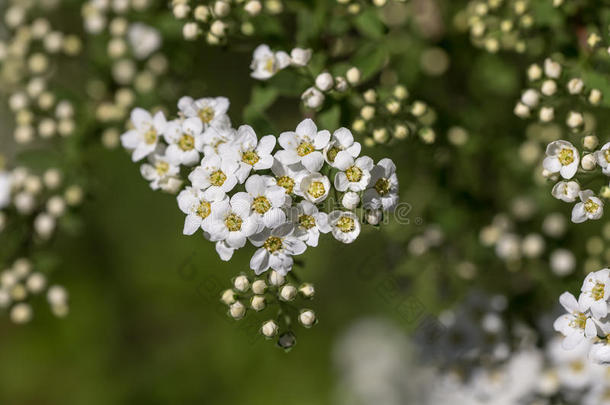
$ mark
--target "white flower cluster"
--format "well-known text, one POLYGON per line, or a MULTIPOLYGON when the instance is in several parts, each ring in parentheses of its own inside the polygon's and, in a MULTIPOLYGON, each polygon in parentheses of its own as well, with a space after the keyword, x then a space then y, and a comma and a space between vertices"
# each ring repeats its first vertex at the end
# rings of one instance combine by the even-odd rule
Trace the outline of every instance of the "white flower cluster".
POLYGON ((585 122, 583 112, 570 108, 574 103, 574 98, 579 99, 585 97, 589 105, 597 106, 601 103, 603 95, 599 89, 587 89, 583 80, 578 77, 565 77, 563 65, 547 57, 542 66, 534 64, 529 67, 527 74, 531 87, 525 90, 522 94, 514 109, 514 114, 521 118, 529 118, 535 113, 541 123, 552 123, 560 113, 564 118, 565 125, 573 132, 580 132, 584 127, 585 122))
POLYGON ((6 269, 0 273, 0 308, 9 310, 11 320, 17 324, 27 323, 32 319, 33 311, 29 301, 31 297, 42 294, 46 292, 48 302, 54 315, 60 317, 64 317, 68 312, 68 295, 66 290, 62 287, 58 285, 48 286, 47 278, 42 273, 32 271, 32 263, 27 259, 22 258, 15 261, 9 269, 6 269))
POLYGON ((566 292, 561 295, 559 301, 567 312, 555 320, 554 329, 565 336, 562 345, 567 350, 572 350, 582 345, 590 344, 589 357, 591 361, 601 364, 610 364, 610 346, 607 339, 610 334, 609 300, 610 296, 610 269, 605 268, 587 275, 583 283, 578 300, 571 293, 566 292))
MULTIPOLYGON (((608 187, 602 188, 601 195, 597 195, 592 189, 582 189, 579 180, 572 180, 578 172, 579 166, 585 171, 593 171, 598 165, 604 175, 610 176, 610 143, 606 143, 598 150, 583 154, 581 159, 581 152, 570 142, 563 140, 559 140, 551 143, 547 146, 545 158, 543 162, 543 177, 556 177, 558 173, 561 178, 552 189, 552 195, 557 199, 569 203, 577 202, 574 206, 572 212, 572 222, 581 223, 590 220, 596 220, 602 218, 604 206, 602 198, 607 196, 608 187)), ((593 146, 597 145, 596 139, 593 146)))
POLYGON ((542 232, 532 232, 529 228, 525 233, 521 228, 534 218, 535 206, 533 201, 526 199, 516 199, 512 204, 511 215, 503 213, 496 215, 491 223, 480 230, 479 237, 481 244, 485 246, 494 247, 496 255, 505 262, 509 270, 516 271, 528 266, 528 260, 538 260, 542 258, 549 263, 552 273, 559 277, 563 277, 573 273, 576 267, 576 258, 570 250, 561 248, 549 249, 554 243, 552 239, 558 239, 564 237, 567 231, 567 218, 559 213, 552 213, 546 216, 542 223, 542 232))
POLYGON ((306 118, 295 130, 258 138, 252 127, 244 125, 234 130, 226 113, 230 103, 225 97, 196 99, 185 97, 179 101, 180 117, 168 122, 161 111, 153 115, 139 108, 131 112, 133 128, 121 136, 122 144, 131 151, 134 162, 148 157, 149 162, 141 167, 143 176, 150 181, 152 188, 175 192, 180 190, 183 180, 180 173, 186 173, 190 185, 178 194, 178 206, 186 215, 184 234, 192 234, 201 229, 205 237, 216 244, 216 249, 222 260, 229 260, 236 249, 244 247, 249 240, 257 249, 249 265, 258 275, 270 268, 284 274, 291 270, 294 256, 302 254, 308 246, 316 247, 320 233, 331 233, 340 242, 351 243, 358 237, 362 226, 358 213, 366 212, 367 223, 378 224, 384 211, 392 210, 398 202, 398 183, 395 164, 389 159, 383 159, 376 165, 370 157, 360 155, 361 146, 347 129, 341 128, 332 133, 318 129, 312 120, 306 118), (332 208, 324 213, 323 204, 332 208))
POLYGON ((41 176, 37 176, 24 167, 14 168, 11 172, 0 171, 0 232, 3 230, 8 220, 6 210, 13 209, 21 216, 35 215, 33 219, 34 234, 43 240, 51 239, 56 229, 57 221, 66 213, 68 208, 79 205, 82 200, 82 189, 78 186, 69 186, 62 191, 62 173, 57 169, 49 169, 41 176))
POLYGON ((45 16, 35 17, 41 14, 37 2, 9 1, 2 20, 6 22, 7 34, 0 42, 0 92, 6 92, 9 100, 9 106, 14 116, 15 126, 13 137, 17 143, 24 144, 33 142, 37 136, 42 139, 48 139, 57 135, 68 136, 75 131, 73 104, 67 100, 59 99, 53 88, 59 61, 64 56, 74 57, 80 53, 82 46, 81 39, 77 35, 67 34, 54 28, 49 20, 45 16))

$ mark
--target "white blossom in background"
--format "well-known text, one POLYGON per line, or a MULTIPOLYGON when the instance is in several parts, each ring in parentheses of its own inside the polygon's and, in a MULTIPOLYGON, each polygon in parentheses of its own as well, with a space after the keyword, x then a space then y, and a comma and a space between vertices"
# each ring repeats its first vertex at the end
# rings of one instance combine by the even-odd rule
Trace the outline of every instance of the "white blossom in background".
POLYGON ((600 150, 595 152, 595 155, 597 159, 597 163, 602 169, 602 171, 605 175, 610 176, 610 142, 605 144, 604 144, 600 150))
POLYGON ((287 67, 291 64, 291 57, 284 51, 273 52, 267 44, 261 44, 254 50, 253 57, 250 67, 252 71, 251 76, 252 77, 258 80, 266 80, 274 76, 279 71, 287 67))
POLYGON ((11 174, 5 171, 0 171, 0 210, 6 207, 10 204, 11 198, 11 193, 12 181, 11 174))
POLYGON ((128 40, 135 57, 140 60, 147 58, 161 47, 162 39, 160 32, 153 27, 139 22, 130 24, 127 35, 128 40))

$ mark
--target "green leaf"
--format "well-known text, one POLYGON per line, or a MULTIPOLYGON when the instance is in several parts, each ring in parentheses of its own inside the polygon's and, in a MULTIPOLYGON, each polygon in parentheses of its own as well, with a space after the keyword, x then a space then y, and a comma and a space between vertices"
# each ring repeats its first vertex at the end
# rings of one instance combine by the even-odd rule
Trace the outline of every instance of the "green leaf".
POLYGON ((354 23, 358 31, 364 36, 373 39, 381 39, 385 34, 385 27, 379 18, 377 10, 373 9, 370 9, 358 15, 354 20, 354 23))
POLYGON ((339 127, 340 119, 340 106, 336 104, 330 108, 320 113, 317 118, 318 123, 324 128, 330 130, 331 132, 339 127))
POLYGON ((245 122, 250 122, 258 120, 264 113, 276 100, 279 94, 277 90, 273 87, 267 87, 257 86, 253 88, 249 104, 245 107, 243 115, 245 122))
POLYGON ((361 70, 362 77, 362 81, 365 81, 377 73, 383 68, 387 61, 388 55, 387 48, 377 43, 369 43, 360 49, 354 57, 353 64, 361 70))

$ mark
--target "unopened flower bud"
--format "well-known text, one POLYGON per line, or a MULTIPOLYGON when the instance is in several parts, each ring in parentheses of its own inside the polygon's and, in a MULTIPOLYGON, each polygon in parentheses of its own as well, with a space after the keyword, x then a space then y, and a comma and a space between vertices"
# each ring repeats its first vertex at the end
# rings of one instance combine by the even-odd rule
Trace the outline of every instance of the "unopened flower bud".
POLYGON ((311 109, 316 109, 320 107, 324 102, 325 98, 324 94, 314 87, 310 87, 302 94, 301 98, 305 106, 311 109))
POLYGON ((360 112, 361 117, 366 121, 369 121, 374 117, 375 113, 375 109, 372 105, 367 105, 363 107, 362 108, 360 112))
POLYGON ((357 208, 360 203, 360 197, 357 193, 350 191, 348 191, 343 195, 342 200, 342 204, 346 209, 351 210, 357 208))
POLYGON ((373 139, 378 143, 383 143, 387 142, 389 138, 387 130, 384 128, 377 128, 373 130, 373 139))
POLYGON ((282 348, 286 350, 288 350, 292 348, 296 343, 296 337, 290 332, 286 332, 279 337, 278 341, 278 345, 282 348))
POLYGON ((534 64, 529 67, 527 72, 528 78, 530 81, 534 81, 539 80, 542 76, 542 70, 540 66, 536 64, 534 64))
POLYGON ((214 14, 217 16, 221 18, 227 16, 230 12, 231 8, 229 3, 225 1, 219 0, 214 3, 214 14))
POLYGON ((554 108, 552 107, 542 107, 539 112, 539 117, 540 121, 545 122, 550 122, 554 120, 554 108))
POLYGON ((375 90, 374 89, 370 89, 366 91, 365 91, 363 95, 364 100, 368 103, 374 104, 377 100, 377 94, 375 90))
POLYGON ((244 7, 244 9, 249 15, 254 16, 258 15, 261 12, 262 8, 260 1, 256 0, 250 0, 252 1, 248 1, 244 7))
POLYGON ((527 89, 522 95, 521 100, 524 104, 531 108, 535 108, 539 103, 540 97, 539 93, 536 90, 532 89, 527 89))
POLYGON ((312 54, 312 49, 294 48, 290 54, 291 61, 293 65, 298 66, 306 66, 309 62, 311 58, 312 54))
POLYGON ((210 13, 209 8, 203 5, 200 5, 195 8, 194 12, 194 16, 196 20, 203 22, 207 21, 210 16, 210 13))
POLYGON ((199 33, 199 29, 196 23, 192 22, 188 22, 190 23, 186 23, 183 27, 183 35, 185 39, 189 40, 193 40, 197 37, 199 33))
POLYGON ((562 72, 562 68, 560 64, 557 62, 555 62, 549 58, 547 58, 544 63, 544 70, 546 75, 551 78, 556 79, 560 77, 562 72))
POLYGON ((592 152, 591 154, 587 154, 582 157, 581 161, 581 165, 583 169, 589 171, 594 169, 596 165, 596 160, 597 160, 594 154, 592 152))
POLYGON ((401 140, 407 138, 409 134, 409 130, 407 126, 403 124, 397 124, 394 129, 393 134, 393 136, 397 139, 401 140))
POLYGON ((596 148, 599 144, 599 140, 597 136, 593 135, 588 135, 583 138, 583 144, 584 148, 588 150, 592 150, 596 148))
POLYGON ((235 301, 235 292, 231 289, 227 289, 222 293, 221 300, 225 305, 230 305, 234 303, 235 301))
POLYGON ((245 307, 240 301, 236 301, 236 302, 230 305, 229 312, 231 317, 237 320, 242 319, 244 316, 246 312, 246 308, 245 307))
POLYGON ((521 118, 526 118, 530 116, 530 109, 524 104, 520 102, 518 102, 515 107, 514 110, 514 114, 521 118))
POLYGON ((598 105, 601 103, 602 97, 603 96, 600 90, 596 89, 592 89, 590 93, 589 94, 588 101, 593 105, 598 105))
POLYGON ((317 88, 324 92, 329 91, 327 90, 333 89, 332 88, 334 84, 333 76, 329 73, 327 72, 323 72, 316 77, 315 82, 317 88))
POLYGON ((252 284, 252 291, 256 294, 264 294, 266 290, 267 286, 265 281, 263 280, 255 280, 252 284))
POLYGON ((248 278, 244 275, 240 275, 235 278, 234 283, 234 289, 240 292, 245 292, 250 288, 250 284, 248 278))
POLYGON ((337 76, 339 77, 335 77, 334 82, 335 80, 335 90, 339 92, 345 92, 348 88, 348 84, 345 78, 341 76, 337 76))
POLYGON ((223 21, 217 20, 211 24, 210 29, 210 33, 217 37, 223 37, 225 33, 226 25, 223 21))
POLYGON ((367 210, 366 215, 366 222, 372 225, 378 225, 380 222, 382 218, 382 214, 381 210, 377 209, 373 209, 375 210, 367 210))
POLYGON ((269 283, 273 286, 279 286, 283 285, 285 281, 285 277, 276 271, 274 269, 269 275, 269 283))
POLYGON ((312 283, 304 283, 299 287, 299 291, 302 295, 303 297, 308 298, 312 298, 315 294, 315 289, 312 283))
POLYGON ((268 320, 262 324, 261 331, 261 332, 265 337, 270 338, 275 336, 278 332, 279 328, 277 324, 272 320, 268 320))
POLYGON ((348 82, 352 85, 357 85, 361 78, 361 73, 359 69, 355 67, 351 67, 353 68, 348 69, 346 73, 346 78, 348 82))
POLYGON ((582 91, 584 87, 584 83, 581 79, 577 78, 574 78, 569 81, 567 85, 568 92, 573 95, 580 94, 582 91))
POLYGON ((251 300, 251 308, 258 312, 259 311, 263 310, 266 306, 265 297, 261 295, 254 295, 251 300))
POLYGON ((307 309, 302 311, 299 316, 299 321, 304 327, 309 328, 314 325, 316 321, 316 317, 314 311, 310 310, 307 309))
POLYGON ((578 112, 570 111, 566 120, 566 122, 567 126, 573 129, 575 129, 583 125, 584 121, 583 115, 582 114, 578 112))
POLYGON ((555 94, 557 90, 557 83, 553 80, 545 80, 542 84, 541 88, 541 92, 546 96, 551 96, 555 94))
POLYGON ((290 285, 286 285, 281 288, 279 293, 280 297, 281 300, 286 301, 291 301, 295 299, 297 292, 296 288, 294 286, 290 285))

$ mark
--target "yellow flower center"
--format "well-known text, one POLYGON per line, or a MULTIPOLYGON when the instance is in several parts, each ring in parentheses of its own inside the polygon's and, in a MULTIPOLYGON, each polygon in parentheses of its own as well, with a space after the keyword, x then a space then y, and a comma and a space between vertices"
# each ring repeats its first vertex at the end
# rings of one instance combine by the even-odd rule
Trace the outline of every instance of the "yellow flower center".
POLYGON ((163 161, 159 161, 155 163, 155 168, 158 175, 161 176, 166 175, 169 170, 170 167, 168 163, 163 161))
POLYGON ((376 182, 374 187, 378 194, 382 196, 387 194, 390 190, 390 183, 387 179, 383 178, 379 178, 376 182))
POLYGON ((252 166, 256 164, 260 159, 258 155, 255 151, 248 151, 242 154, 242 161, 252 166))
POLYGON ((157 140, 158 135, 156 130, 155 129, 151 127, 149 130, 144 133, 144 137, 145 143, 149 145, 154 144, 157 140))
POLYGON ((325 193, 326 191, 323 183, 318 181, 313 181, 310 185, 307 191, 309 195, 317 199, 318 198, 322 197, 325 193))
POLYGON ((281 249, 283 246, 282 239, 278 237, 271 236, 265 241, 263 247, 267 250, 272 253, 277 251, 281 249))
POLYGON ((274 73, 275 71, 275 63, 274 58, 271 58, 267 59, 265 64, 264 69, 265 70, 270 73, 274 73))
POLYGON ((603 299, 604 297, 605 288, 605 284, 601 283, 598 282, 593 288, 591 293, 593 298, 597 301, 603 299))
POLYGON ((197 215, 203 219, 207 218, 210 215, 211 211, 211 205, 209 202, 205 201, 201 201, 201 202, 196 211, 197 215))
POLYGON ((210 183, 215 186, 222 186, 228 177, 220 170, 218 170, 210 174, 210 183))
POLYGON ((583 371, 585 366, 583 362, 578 360, 574 361, 573 360, 570 364, 570 368, 575 372, 581 372, 583 371))
POLYGON ((184 151, 190 151, 190 150, 194 149, 195 145, 194 137, 190 135, 185 133, 181 137, 178 143, 178 146, 184 151))
POLYGON ((297 148, 297 151, 298 155, 302 157, 307 155, 312 152, 316 150, 313 144, 309 142, 305 141, 306 142, 302 142, 297 148))
POLYGON ((569 323, 570 327, 581 329, 585 329, 587 318, 584 314, 585 313, 578 313, 574 320, 569 323))
POLYGON ((596 213, 599 208, 599 204, 595 203, 592 199, 588 199, 585 203, 584 205, 585 209, 588 213, 592 214, 596 213))
POLYGON ((327 153, 327 157, 330 162, 334 162, 335 159, 338 154, 338 153, 342 150, 338 148, 333 146, 327 153))
POLYGON ((291 177, 287 176, 282 176, 278 178, 277 179, 277 184, 285 189, 287 193, 291 194, 295 185, 295 182, 291 177))
POLYGON ((362 171, 359 167, 355 166, 352 166, 345 171, 347 179, 351 182, 358 182, 361 180, 362 176, 362 171))
POLYGON ((353 218, 345 216, 342 216, 338 221, 336 225, 337 228, 343 232, 346 233, 353 231, 355 228, 355 223, 353 218))
POLYGON ((254 198, 252 205, 252 209, 257 212, 257 213, 262 214, 266 213, 271 207, 271 204, 267 198, 263 196, 259 196, 259 197, 254 198))
POLYGON ((610 163, 610 149, 606 149, 608 150, 604 150, 604 157, 607 162, 610 163))
POLYGON ((208 106, 203 108, 198 111, 198 116, 201 120, 204 123, 209 124, 213 119, 215 115, 215 113, 214 109, 208 106))
POLYGON ((307 215, 301 215, 298 220, 299 220, 300 227, 301 226, 306 229, 310 229, 314 227, 316 224, 315 219, 313 216, 307 215))
POLYGON ((561 164, 564 166, 571 164, 574 160, 574 153, 572 149, 564 148, 560 151, 558 158, 561 164))
POLYGON ((232 232, 236 232, 240 230, 243 222, 242 218, 236 214, 232 213, 225 218, 225 225, 227 226, 228 230, 232 232))

